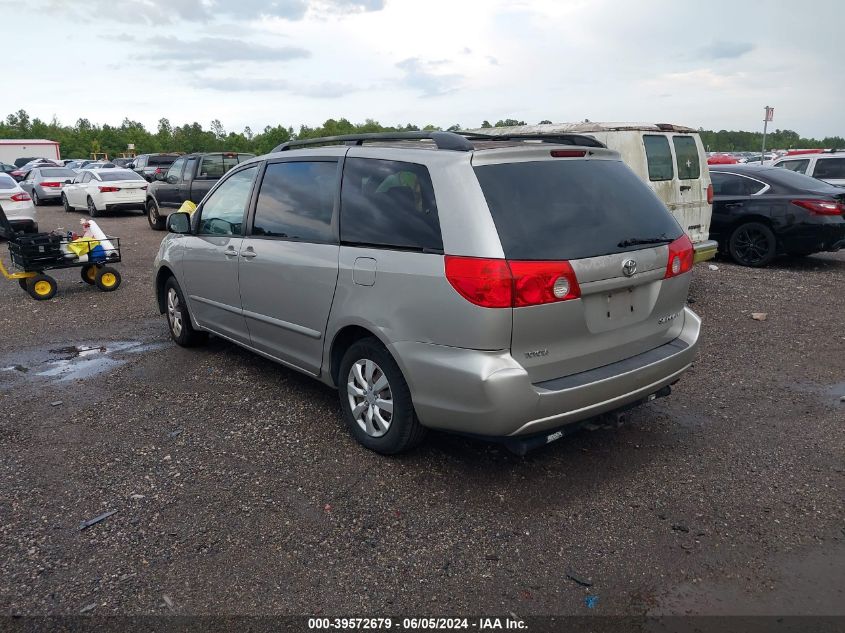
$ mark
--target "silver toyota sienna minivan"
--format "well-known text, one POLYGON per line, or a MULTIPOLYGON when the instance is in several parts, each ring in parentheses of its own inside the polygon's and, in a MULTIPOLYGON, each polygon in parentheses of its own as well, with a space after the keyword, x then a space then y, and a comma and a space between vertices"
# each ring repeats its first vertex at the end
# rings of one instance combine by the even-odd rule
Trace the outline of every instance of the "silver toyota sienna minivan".
POLYGON ((572 135, 571 143, 486 138, 442 132, 335 137, 287 143, 230 171, 206 196, 193 214, 172 213, 155 264, 155 294, 174 340, 185 347, 199 343, 210 332, 337 388, 344 418, 352 434, 366 447, 387 455, 417 445, 428 427, 498 439, 523 447, 549 442, 593 418, 665 395, 695 358, 701 321, 686 305, 693 261, 693 245, 662 203, 614 153, 593 139, 572 135))

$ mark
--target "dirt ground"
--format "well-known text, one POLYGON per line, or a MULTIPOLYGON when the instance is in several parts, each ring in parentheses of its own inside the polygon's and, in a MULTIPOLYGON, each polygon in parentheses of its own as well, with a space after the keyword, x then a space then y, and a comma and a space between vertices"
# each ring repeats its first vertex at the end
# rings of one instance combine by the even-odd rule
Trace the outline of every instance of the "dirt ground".
MULTIPOLYGON (((0 614, 211 614, 406 615, 495 614, 845 614, 845 470, 845 253, 781 260, 765 270, 744 269, 722 261, 696 266, 691 304, 704 320, 700 358, 670 397, 639 408, 620 429, 581 432, 521 458, 496 445, 436 433, 411 454, 388 459, 358 447, 341 425, 336 394, 318 383, 217 339, 196 350, 173 345, 151 295, 151 264, 163 234, 151 231, 142 214, 124 213, 102 219, 101 227, 124 240, 123 287, 107 295, 82 283, 77 270, 58 271, 59 293, 51 302, 34 302, 11 281, 0 285, 0 614), (115 514, 82 531, 79 523, 113 510, 115 514), (751 312, 767 312, 766 321, 752 320, 751 312)), ((53 206, 39 208, 42 228, 76 228, 82 215, 53 206)))

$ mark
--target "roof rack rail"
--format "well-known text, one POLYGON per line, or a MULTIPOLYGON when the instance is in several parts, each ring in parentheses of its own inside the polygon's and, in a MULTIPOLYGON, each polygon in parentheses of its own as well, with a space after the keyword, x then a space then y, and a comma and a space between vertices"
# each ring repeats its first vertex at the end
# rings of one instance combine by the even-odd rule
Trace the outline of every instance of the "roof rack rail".
POLYGON ((362 145, 366 141, 432 140, 438 149, 461 151, 472 151, 475 147, 462 135, 451 132, 437 131, 368 133, 334 136, 288 141, 274 148, 273 152, 280 152, 302 147, 335 143, 344 143, 350 145, 362 145))
POLYGON ((533 140, 548 143, 601 148, 606 148, 606 145, 591 136, 582 134, 568 133, 534 134, 534 133, 502 135, 497 134, 493 135, 471 132, 459 133, 468 140, 502 141, 533 140))

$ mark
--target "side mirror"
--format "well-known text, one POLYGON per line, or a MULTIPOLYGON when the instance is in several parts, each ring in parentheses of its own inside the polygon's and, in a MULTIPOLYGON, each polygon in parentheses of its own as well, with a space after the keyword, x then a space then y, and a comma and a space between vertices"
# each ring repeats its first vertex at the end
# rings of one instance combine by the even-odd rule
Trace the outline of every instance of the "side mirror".
POLYGON ((156 181, 164 181, 165 179, 165 174, 160 172, 155 172, 153 175, 153 179, 156 181))
POLYGON ((170 233, 179 234, 189 234, 191 231, 191 216, 187 213, 177 212, 168 215, 167 222, 167 228, 170 233))
POLYGON ((66 181, 65 179, 65 184, 72 184, 73 182, 73 180, 71 179, 67 179, 66 181))
POLYGON ((165 179, 168 184, 177 184, 179 179, 175 176, 167 176, 165 179))

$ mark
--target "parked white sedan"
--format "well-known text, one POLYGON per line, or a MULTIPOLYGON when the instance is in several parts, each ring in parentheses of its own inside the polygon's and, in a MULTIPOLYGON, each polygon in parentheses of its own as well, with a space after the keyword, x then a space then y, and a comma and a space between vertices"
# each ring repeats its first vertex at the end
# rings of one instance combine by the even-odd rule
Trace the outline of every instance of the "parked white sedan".
POLYGON ((66 212, 81 208, 86 209, 91 217, 96 217, 106 211, 135 209, 145 211, 147 181, 132 170, 114 169, 81 170, 71 183, 62 188, 61 200, 66 212))
POLYGON ((30 196, 12 177, 0 172, 0 205, 14 230, 34 233, 38 231, 36 211, 30 196))

